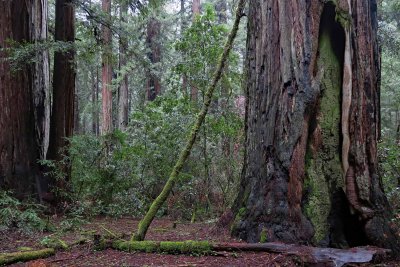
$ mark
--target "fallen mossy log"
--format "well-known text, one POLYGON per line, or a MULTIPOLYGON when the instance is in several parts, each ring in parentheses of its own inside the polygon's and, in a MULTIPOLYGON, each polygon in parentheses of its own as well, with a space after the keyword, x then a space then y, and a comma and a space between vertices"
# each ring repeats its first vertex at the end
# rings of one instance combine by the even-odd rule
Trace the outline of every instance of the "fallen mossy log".
POLYGON ((210 254, 213 248, 210 242, 206 241, 175 241, 177 242, 169 241, 123 241, 119 240, 113 242, 112 247, 116 249, 129 252, 136 251, 149 253, 160 252, 158 253, 181 254, 210 254))
POLYGON ((260 252, 277 253, 296 256, 304 263, 317 264, 326 264, 323 266, 341 266, 352 263, 367 263, 371 262, 378 263, 388 259, 390 255, 390 250, 373 247, 359 247, 347 249, 323 248, 277 243, 258 243, 254 244, 240 243, 211 243, 207 241, 181 241, 177 242, 167 241, 124 241, 120 240, 113 242, 112 247, 119 250, 130 252, 162 253, 179 254, 211 254, 215 252, 227 251, 242 252, 260 252))
POLYGON ((24 262, 49 257, 55 254, 55 250, 51 248, 47 248, 47 249, 38 250, 24 251, 9 253, 1 253, 0 256, 0 266, 18 262, 24 262))

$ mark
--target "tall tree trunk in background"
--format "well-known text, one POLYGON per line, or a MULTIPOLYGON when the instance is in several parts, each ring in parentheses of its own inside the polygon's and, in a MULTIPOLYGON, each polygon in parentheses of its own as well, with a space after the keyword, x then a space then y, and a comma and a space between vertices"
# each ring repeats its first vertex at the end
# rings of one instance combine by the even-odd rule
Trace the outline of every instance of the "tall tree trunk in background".
MULTIPOLYGON (((229 107, 228 99, 229 97, 229 88, 227 84, 226 77, 227 76, 223 76, 222 78, 221 85, 221 91, 220 106, 222 113, 223 116, 226 117, 227 110, 229 107)), ((228 9, 226 0, 219 0, 216 4, 215 8, 217 12, 218 19, 218 23, 221 24, 227 24, 228 20, 227 15, 227 9, 228 9)), ((230 138, 223 135, 222 140, 222 150, 227 158, 230 154, 230 138)), ((228 69, 229 65, 226 65, 225 68, 224 72, 228 69)), ((229 169, 227 173, 230 173, 229 169)))
MULTIPOLYGON (((75 98, 75 48, 71 47, 66 51, 56 51, 54 57, 53 88, 53 101, 51 121, 50 132, 50 141, 48 158, 52 160, 61 160, 63 151, 68 145, 67 138, 72 136, 74 128, 75 98)), ((73 4, 73 0, 56 0, 55 41, 65 42, 72 46, 75 40, 75 8, 73 4)), ((67 175, 66 179, 69 180, 70 170, 69 166, 63 166, 65 174, 67 175)), ((58 187, 64 187, 65 183, 61 183, 53 184, 58 187)))
MULTIPOLYGON (((101 132, 103 135, 112 132, 112 90, 111 86, 112 80, 112 36, 110 27, 107 25, 102 25, 102 38, 103 44, 102 67, 102 119, 101 132)), ((102 0, 102 10, 107 16, 107 22, 111 24, 111 0, 102 0)))
POLYGON ((379 117, 378 113, 380 64, 377 34, 376 1, 341 0, 337 1, 271 1, 250 1, 248 29, 246 68, 247 72, 247 89, 245 161, 240 191, 233 207, 236 216, 233 226, 233 234, 249 242, 260 242, 261 232, 268 241, 301 242, 313 242, 317 244, 341 247, 371 244, 389 248, 399 253, 398 236, 390 222, 391 211, 378 175, 377 146, 379 117))
MULTIPOLYGON (((201 0, 193 0, 192 5, 192 19, 194 22, 195 17, 200 14, 201 0)), ((191 89, 190 94, 191 100, 196 103, 197 103, 198 99, 198 88, 197 88, 193 85, 191 85, 191 89)))
MULTIPOLYGON (((128 78, 127 73, 124 72, 122 73, 123 77, 119 89, 119 103, 118 126, 120 130, 125 130, 128 124, 128 93, 129 95, 128 86, 128 78)), ((122 34, 121 33, 119 43, 119 67, 120 71, 126 66, 127 62, 126 58, 126 54, 128 46, 128 41, 127 37, 122 34)), ((128 1, 122 0, 120 7, 120 20, 122 25, 126 22, 125 19, 127 17, 128 7, 128 1)))
MULTIPOLYGON (((234 174, 233 171, 233 158, 231 152, 231 144, 232 142, 230 137, 224 133, 223 133, 221 137, 221 156, 225 159, 224 162, 223 175, 226 177, 227 181, 233 181, 234 174)), ((231 112, 229 104, 229 97, 230 93, 229 84, 226 71, 227 71, 230 65, 226 64, 223 75, 221 81, 221 95, 219 103, 219 107, 221 111, 222 116, 227 120, 227 113, 231 112)), ((224 24, 225 26, 228 22, 227 11, 228 11, 227 0, 219 0, 216 4, 215 8, 217 12, 218 20, 219 24, 224 24)))
MULTIPOLYGON (((18 197, 26 197, 36 192, 40 195, 40 188, 43 182, 37 161, 45 157, 47 145, 48 127, 48 88, 49 80, 48 51, 37 50, 33 64, 20 63, 19 70, 12 70, 8 62, 4 60, 8 55, 4 52, 0 52, 0 104, 2 111, 0 115, 0 188, 5 189, 12 189, 18 197)), ((9 48, 8 39, 17 42, 32 42, 39 43, 47 38, 47 1, 29 1, 16 0, 12 1, 0 1, 0 48, 9 48)))
MULTIPOLYGON (((147 26, 147 35, 146 42, 149 50, 148 57, 150 61, 153 65, 159 63, 161 60, 161 48, 159 42, 160 33, 160 29, 161 25, 157 18, 153 16, 149 18, 147 26)), ((147 99, 149 101, 153 101, 161 92, 161 85, 159 77, 150 70, 148 70, 147 73, 147 83, 146 81, 147 99)), ((154 6, 156 5, 152 4, 154 6)), ((153 7, 156 8, 158 7, 153 7)))
MULTIPOLYGON (((34 116, 36 135, 36 142, 40 149, 40 158, 45 160, 49 143, 50 111, 50 79, 49 58, 49 54, 48 50, 37 49, 39 50, 35 51, 36 55, 32 80, 34 112, 34 116)), ((32 0, 32 3, 30 12, 31 25, 35 25, 30 30, 30 39, 36 42, 40 43, 47 40, 48 34, 47 18, 48 14, 48 4, 46 0, 32 0)))
MULTIPOLYGON (((74 129, 74 134, 76 134, 78 135, 82 133, 81 131, 80 118, 80 111, 79 98, 78 94, 75 94, 74 99, 74 121, 73 125, 74 129)), ((77 82, 75 87, 76 92, 79 92, 79 87, 77 82)))
POLYGON ((98 73, 97 66, 96 67, 96 68, 91 70, 91 82, 92 90, 91 94, 92 110, 92 132, 94 135, 98 135, 98 81, 97 76, 98 78, 97 71, 98 73))
MULTIPOLYGON (((185 16, 186 11, 185 4, 185 0, 181 0, 180 3, 180 12, 181 26, 181 38, 183 38, 183 34, 185 33, 187 26, 187 24, 185 16)), ((188 79, 186 74, 183 74, 182 77, 182 90, 184 95, 187 96, 188 94, 187 90, 188 84, 188 79)), ((184 60, 185 59, 185 55, 183 55, 184 60)))

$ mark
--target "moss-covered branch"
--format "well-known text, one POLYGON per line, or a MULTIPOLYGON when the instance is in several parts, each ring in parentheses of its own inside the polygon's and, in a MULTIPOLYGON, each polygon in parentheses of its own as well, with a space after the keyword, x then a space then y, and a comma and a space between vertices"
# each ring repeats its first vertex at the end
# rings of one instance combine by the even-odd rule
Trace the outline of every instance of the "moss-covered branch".
POLYGON ((115 241, 113 244, 113 248, 124 251, 136 251, 149 253, 160 252, 158 253, 181 254, 190 254, 194 253, 201 254, 207 254, 211 253, 212 249, 211 244, 207 241, 180 241, 176 242, 170 241, 163 241, 159 242, 153 241, 115 241))
POLYGON ((10 253, 4 253, 0 254, 0 266, 18 262, 24 262, 37 259, 50 257, 51 256, 55 254, 55 250, 51 248, 46 249, 33 251, 25 251, 10 253))
POLYGON ((207 113, 217 84, 221 78, 225 63, 232 48, 233 42, 237 34, 239 27, 239 23, 242 16, 246 0, 240 0, 237 8, 235 22, 224 48, 224 52, 221 56, 212 80, 206 91, 204 103, 190 134, 186 144, 179 157, 170 175, 168 180, 159 196, 155 199, 144 217, 139 224, 136 234, 132 236, 132 240, 136 240, 139 241, 144 240, 147 231, 157 212, 166 200, 170 193, 184 164, 189 156, 198 134, 199 130, 205 119, 207 113))

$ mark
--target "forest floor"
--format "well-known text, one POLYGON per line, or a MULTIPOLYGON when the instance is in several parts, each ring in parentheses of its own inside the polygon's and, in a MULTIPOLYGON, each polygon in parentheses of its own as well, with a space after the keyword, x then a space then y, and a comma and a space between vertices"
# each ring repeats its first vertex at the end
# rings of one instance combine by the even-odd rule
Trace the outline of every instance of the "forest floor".
MULTIPOLYGON (((220 253, 214 256, 188 255, 174 255, 151 253, 128 253, 110 249, 95 252, 92 241, 84 244, 74 246, 65 251, 59 251, 54 256, 44 259, 26 263, 20 263, 9 266, 45 267, 54 266, 174 266, 178 267, 195 266, 280 266, 305 266, 298 257, 262 252, 232 252, 220 253)), ((229 236, 228 230, 219 229, 215 227, 215 223, 181 223, 166 219, 157 219, 152 224, 146 237, 148 240, 165 241, 206 240, 214 242, 242 242, 229 236)), ((138 220, 130 218, 124 218, 116 219, 99 217, 84 225, 79 230, 67 232, 57 236, 67 243, 71 243, 82 238, 87 233, 95 231, 103 236, 108 232, 129 234, 137 228, 138 220)), ((27 247, 37 249, 44 248, 39 242, 50 233, 28 235, 15 231, 0 232, 0 252, 13 252, 22 247, 27 247)), ((377 266, 400 266, 394 262, 389 262, 377 266)), ((375 266, 373 265, 363 264, 354 266, 375 266)))

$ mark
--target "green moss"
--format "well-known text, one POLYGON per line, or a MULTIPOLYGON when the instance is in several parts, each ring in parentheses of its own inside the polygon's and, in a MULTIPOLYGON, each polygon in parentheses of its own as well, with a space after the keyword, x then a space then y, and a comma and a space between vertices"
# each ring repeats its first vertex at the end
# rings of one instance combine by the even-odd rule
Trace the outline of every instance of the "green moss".
POLYGON ((158 253, 181 254, 208 254, 211 252, 212 248, 211 244, 207 241, 192 241, 179 241, 175 242, 171 241, 164 241, 160 242, 150 241, 116 241, 113 243, 113 247, 119 250, 128 251, 138 251, 142 252, 151 253, 158 252, 158 253))
POLYGON ((231 226, 231 233, 236 228, 238 224, 242 219, 246 212, 246 208, 244 207, 243 207, 239 209, 238 213, 237 213, 233 222, 231 226))
POLYGON ((329 233, 328 217, 331 209, 331 193, 335 188, 343 186, 342 168, 339 154, 340 152, 340 137, 341 103, 342 69, 341 62, 336 54, 332 45, 336 40, 332 40, 332 34, 328 25, 323 24, 319 42, 319 48, 318 69, 321 73, 321 95, 319 109, 316 119, 317 128, 318 133, 315 137, 318 141, 309 140, 309 144, 314 143, 321 144, 317 147, 308 146, 305 165, 306 167, 306 178, 304 185, 308 190, 309 194, 307 203, 304 211, 313 224, 315 232, 314 238, 314 242, 318 243, 325 239, 329 233))
POLYGON ((18 251, 31 251, 34 249, 30 247, 20 247, 19 246, 18 251))
POLYGON ((344 29, 348 29, 350 27, 351 23, 351 15, 349 13, 339 9, 336 9, 336 20, 344 29))
POLYGON ((264 228, 263 228, 260 234, 260 243, 266 243, 267 241, 267 230, 264 228))
POLYGON ((186 241, 182 242, 160 242, 160 246, 159 251, 174 254, 174 253, 191 254, 193 253, 198 254, 207 254, 212 251, 211 250, 211 246, 209 242, 207 241, 186 241))
POLYGON ((33 251, 28 251, 9 253, 4 253, 0 254, 0 266, 18 262, 24 262, 37 259, 50 257, 51 256, 55 254, 55 250, 51 248, 41 250, 33 251))

